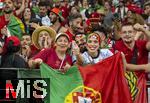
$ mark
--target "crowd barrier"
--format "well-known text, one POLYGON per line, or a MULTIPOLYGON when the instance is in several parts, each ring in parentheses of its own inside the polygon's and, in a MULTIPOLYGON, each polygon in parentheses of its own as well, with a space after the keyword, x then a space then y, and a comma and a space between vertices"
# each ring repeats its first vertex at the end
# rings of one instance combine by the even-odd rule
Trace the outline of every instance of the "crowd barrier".
MULTIPOLYGON (((40 74, 40 70, 38 69, 34 69, 20 68, 21 69, 15 68, 1 68, 0 71, 0 80, 5 80, 6 79, 10 80, 14 78, 41 78, 40 74)), ((147 91, 148 103, 150 103, 150 81, 147 81, 147 91)))

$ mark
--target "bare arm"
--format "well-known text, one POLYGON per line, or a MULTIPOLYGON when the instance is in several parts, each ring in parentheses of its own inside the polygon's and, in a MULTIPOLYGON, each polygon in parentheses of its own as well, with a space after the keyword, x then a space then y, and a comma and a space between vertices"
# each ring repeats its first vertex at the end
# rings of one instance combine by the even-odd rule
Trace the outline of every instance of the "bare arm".
POLYGON ((145 29, 142 25, 141 30, 143 32, 147 39, 148 40, 150 41, 150 31, 145 29))
POLYGON ((146 48, 149 52, 150 50, 150 31, 146 30, 143 26, 142 31, 145 35, 148 41, 146 45, 146 48))
POLYGON ((146 64, 134 65, 136 64, 130 64, 126 62, 125 56, 122 52, 122 61, 123 59, 124 68, 130 71, 141 71, 150 72, 150 63, 146 64))
POLYGON ((149 52, 150 50, 150 41, 148 41, 146 45, 146 48, 149 52))
POLYGON ((127 69, 129 69, 131 71, 138 71, 142 70, 146 72, 147 74, 147 72, 150 73, 150 63, 146 64, 137 65, 131 64, 127 64, 127 69))
POLYGON ((25 1, 27 0, 22 0, 22 4, 20 8, 17 10, 16 11, 16 15, 18 16, 19 15, 24 11, 25 7, 25 1))
POLYGON ((144 64, 142 65, 129 64, 126 64, 126 66, 127 70, 132 71, 145 70, 144 67, 145 69, 145 65, 144 64))
POLYGON ((34 68, 38 65, 39 65, 43 62, 42 59, 38 58, 34 60, 34 59, 31 58, 28 62, 28 64, 30 68, 34 68))
POLYGON ((145 29, 143 25, 137 24, 135 24, 134 27, 136 30, 141 31, 143 32, 146 37, 148 41, 146 45, 146 48, 149 52, 150 50, 150 31, 145 29))

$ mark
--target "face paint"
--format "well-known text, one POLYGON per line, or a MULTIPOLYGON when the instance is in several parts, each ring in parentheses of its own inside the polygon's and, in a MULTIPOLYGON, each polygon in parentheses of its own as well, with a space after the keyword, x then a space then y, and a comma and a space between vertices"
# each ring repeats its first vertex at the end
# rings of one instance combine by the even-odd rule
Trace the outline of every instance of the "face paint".
POLYGON ((95 33, 93 33, 89 35, 88 38, 97 39, 100 45, 101 41, 100 43, 100 38, 99 34, 95 33))
POLYGON ((88 51, 89 52, 93 53, 97 52, 100 46, 100 38, 98 34, 93 33, 89 35, 87 39, 86 47, 88 51))

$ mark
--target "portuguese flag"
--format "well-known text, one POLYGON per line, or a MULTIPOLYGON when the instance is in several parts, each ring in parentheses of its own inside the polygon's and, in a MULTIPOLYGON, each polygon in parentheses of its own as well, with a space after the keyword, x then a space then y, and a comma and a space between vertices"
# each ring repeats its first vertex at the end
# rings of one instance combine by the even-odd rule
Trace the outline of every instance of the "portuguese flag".
POLYGON ((24 25, 20 19, 14 16, 11 16, 10 20, 7 26, 9 31, 10 31, 10 34, 16 36, 20 39, 22 38, 23 33, 25 33, 24 25))
POLYGON ((41 74, 42 78, 50 78, 50 92, 49 90, 50 95, 49 98, 44 99, 45 103, 132 103, 131 97, 127 83, 126 79, 125 79, 123 66, 121 54, 119 53, 118 53, 113 56, 106 59, 96 64, 88 66, 82 67, 78 67, 74 66, 69 69, 65 74, 59 72, 55 70, 43 63, 40 67, 41 71, 41 74))

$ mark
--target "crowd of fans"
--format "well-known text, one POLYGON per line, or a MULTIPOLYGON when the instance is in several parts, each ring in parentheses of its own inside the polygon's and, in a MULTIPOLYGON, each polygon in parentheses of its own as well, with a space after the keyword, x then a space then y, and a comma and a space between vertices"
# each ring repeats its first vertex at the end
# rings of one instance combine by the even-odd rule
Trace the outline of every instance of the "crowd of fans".
POLYGON ((149 55, 150 47, 150 0, 52 0, 0 0, 0 49, 1 57, 0 68, 39 68, 39 65, 43 62, 47 64, 51 67, 62 72, 66 72, 72 65, 76 65, 83 66, 97 63, 98 62, 113 55, 118 52, 123 52, 123 56, 125 67, 126 65, 127 70, 135 71, 140 70, 141 73, 150 72, 150 65, 147 60, 150 60, 150 53, 149 55))

